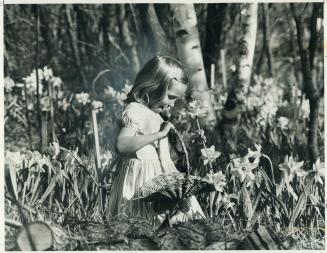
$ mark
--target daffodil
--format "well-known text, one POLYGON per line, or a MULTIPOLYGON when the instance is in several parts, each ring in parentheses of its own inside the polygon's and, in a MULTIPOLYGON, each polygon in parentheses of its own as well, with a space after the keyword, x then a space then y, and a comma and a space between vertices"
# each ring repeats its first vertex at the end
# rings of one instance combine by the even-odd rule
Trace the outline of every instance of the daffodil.
POLYGON ((83 104, 84 105, 89 102, 90 102, 89 98, 89 94, 87 93, 81 92, 83 93, 76 94, 76 98, 78 102, 83 104))
POLYGON ((212 162, 216 160, 221 154, 221 153, 215 150, 215 146, 213 145, 209 148, 207 148, 201 149, 201 159, 203 159, 204 165, 206 165, 210 162, 212 162))
POLYGON ((44 96, 46 97, 42 97, 40 101, 41 107, 41 111, 46 112, 46 111, 50 111, 50 100, 49 96, 44 96))
POLYGON ((43 75, 45 80, 47 81, 51 79, 53 75, 52 69, 48 69, 46 65, 43 69, 43 75))
POLYGON ((111 153, 108 149, 105 153, 101 154, 101 164, 102 168, 109 165, 113 157, 112 153, 111 153))
POLYGON ((5 161, 11 164, 18 170, 19 170, 22 164, 21 165, 22 159, 22 157, 20 152, 14 152, 6 151, 5 154, 5 161))
POLYGON ((116 96, 117 91, 112 88, 111 86, 106 86, 108 87, 104 89, 105 96, 106 94, 108 97, 109 98, 115 98, 116 96))
POLYGON ((62 83, 63 83, 61 78, 59 77, 52 77, 51 80, 52 83, 54 88, 58 88, 59 89, 62 83))
POLYGON ((245 156, 241 158, 236 158, 232 160, 231 167, 231 174, 238 178, 242 184, 245 180, 247 182, 247 186, 251 185, 254 180, 255 180, 255 176, 253 172, 253 170, 257 168, 258 164, 256 163, 251 163, 248 158, 250 158, 247 156, 245 156))
POLYGON ((60 151, 60 147, 58 142, 52 142, 50 145, 51 149, 53 150, 53 154, 52 158, 54 159, 59 155, 60 151))
POLYGON ((101 111, 103 107, 103 103, 100 101, 93 101, 92 104, 93 109, 99 111, 101 111))
POLYGON ((197 100, 195 100, 189 103, 189 104, 187 113, 193 118, 199 117, 203 117, 207 114, 208 110, 206 108, 202 107, 201 102, 197 100))
POLYGON ((121 92, 117 92, 116 95, 116 97, 115 97, 119 104, 122 105, 124 104, 124 100, 128 98, 127 97, 126 93, 121 92))
MULTIPOLYGON (((36 73, 35 68, 34 70, 31 74, 31 75, 24 78, 23 79, 26 85, 26 87, 28 91, 32 91, 35 95, 37 93, 36 88, 37 90, 36 73)), ((39 94, 42 94, 43 88, 43 86, 41 81, 43 78, 43 74, 41 69, 38 70, 39 88, 39 94)))
POLYGON ((128 94, 131 90, 133 86, 128 84, 127 82, 122 90, 122 92, 125 92, 123 93, 128 94))
POLYGON ((14 86, 15 86, 15 82, 9 77, 5 77, 7 78, 4 78, 4 86, 6 91, 11 91, 14 86))
POLYGON ((230 68, 231 71, 234 72, 236 71, 236 65, 231 65, 230 68))
POLYGON ((315 173, 315 182, 317 183, 321 183, 319 184, 323 185, 323 178, 325 178, 325 169, 324 162, 320 162, 320 158, 318 158, 318 159, 313 165, 313 170, 315 173))
POLYGON ((67 109, 70 105, 70 104, 65 97, 62 101, 58 101, 60 102, 58 103, 60 108, 62 108, 65 112, 67 109))
POLYGON ((298 162, 294 161, 293 157, 291 155, 290 157, 286 156, 284 162, 284 163, 279 165, 279 169, 284 172, 284 177, 287 183, 292 181, 295 175, 298 177, 302 177, 306 175, 306 172, 302 169, 304 162, 298 162))
POLYGON ((248 153, 247 156, 248 158, 252 158, 255 160, 252 163, 256 164, 256 168, 258 166, 261 155, 261 150, 262 148, 260 144, 255 144, 255 149, 257 150, 253 151, 250 149, 248 149, 248 153))
POLYGON ((278 118, 278 126, 283 130, 287 129, 288 128, 289 120, 288 118, 282 116, 278 118))
POLYGON ((223 192, 226 184, 226 178, 224 174, 220 171, 220 172, 212 174, 210 173, 207 174, 205 178, 206 179, 211 182, 214 183, 216 191, 223 192))

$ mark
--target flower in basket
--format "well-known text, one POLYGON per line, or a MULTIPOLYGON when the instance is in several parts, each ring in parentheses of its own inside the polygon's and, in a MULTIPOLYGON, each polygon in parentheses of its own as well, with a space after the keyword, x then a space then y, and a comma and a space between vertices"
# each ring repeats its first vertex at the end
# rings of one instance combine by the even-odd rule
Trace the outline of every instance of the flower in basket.
POLYGON ((216 191, 223 192, 226 184, 226 178, 224 174, 220 171, 218 173, 214 173, 214 174, 209 173, 205 176, 205 180, 206 179, 214 184, 216 191))
POLYGON ((216 160, 221 154, 221 153, 215 150, 215 146, 213 145, 209 148, 207 148, 201 149, 201 159, 203 159, 204 165, 206 165, 210 162, 212 162, 216 160))
POLYGON ((304 162, 298 162, 294 161, 293 157, 291 155, 290 157, 286 156, 284 162, 284 163, 279 165, 279 169, 282 171, 287 182, 288 182, 292 181, 295 175, 298 177, 302 177, 306 175, 306 172, 302 169, 304 162))
POLYGON ((207 114, 208 110, 207 109, 202 107, 201 102, 197 100, 193 100, 195 101, 190 102, 188 106, 188 110, 187 113, 193 118, 200 117, 198 118, 203 117, 207 114))

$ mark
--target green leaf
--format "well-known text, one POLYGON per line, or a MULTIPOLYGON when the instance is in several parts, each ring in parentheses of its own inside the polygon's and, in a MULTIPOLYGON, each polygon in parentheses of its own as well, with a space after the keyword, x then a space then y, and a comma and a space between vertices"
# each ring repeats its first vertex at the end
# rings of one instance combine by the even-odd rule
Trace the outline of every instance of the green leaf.
MULTIPOLYGON (((280 183, 276 185, 276 196, 279 197, 285 185, 285 180, 284 175, 281 179, 280 183)), ((285 173, 282 174, 285 175, 285 173)))
POLYGON ((38 203, 41 204, 42 204, 49 194, 51 193, 55 186, 58 178, 58 174, 54 176, 51 181, 48 187, 44 193, 43 194, 38 203))
POLYGON ((289 227, 291 229, 293 228, 296 220, 301 214, 305 209, 305 206, 307 202, 307 198, 309 194, 311 188, 314 181, 314 177, 312 177, 307 184, 301 193, 297 203, 295 207, 290 220, 289 227))
POLYGON ((251 220, 253 215, 253 207, 251 201, 250 196, 244 184, 241 188, 242 197, 242 201, 244 210, 243 211, 247 219, 247 220, 251 220))
POLYGON ((37 193, 39 192, 38 190, 40 189, 39 185, 41 178, 40 171, 39 171, 37 176, 34 181, 33 188, 30 200, 30 205, 34 205, 34 203, 38 195, 37 193))
POLYGON ((73 189, 75 194, 78 198, 82 206, 83 206, 83 204, 80 193, 77 182, 76 178, 73 182, 73 189))
POLYGON ((17 199, 18 197, 17 189, 17 185, 16 168, 14 162, 10 159, 8 159, 8 164, 9 165, 5 166, 5 182, 8 190, 11 195, 17 199))

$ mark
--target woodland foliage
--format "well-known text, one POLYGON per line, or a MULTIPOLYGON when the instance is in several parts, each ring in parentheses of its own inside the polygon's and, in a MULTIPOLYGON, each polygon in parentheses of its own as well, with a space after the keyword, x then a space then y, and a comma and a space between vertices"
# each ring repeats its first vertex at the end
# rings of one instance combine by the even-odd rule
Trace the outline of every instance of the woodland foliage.
MULTIPOLYGON (((132 86, 136 73, 147 60, 159 53, 178 55, 171 5, 167 4, 98 4, 56 5, 5 5, 4 17, 5 75, 4 81, 6 184, 5 214, 8 221, 14 221, 22 226, 25 217, 28 221, 46 221, 53 228, 56 243, 53 249, 95 249, 97 242, 108 241, 104 248, 117 249, 206 249, 215 241, 208 238, 188 247, 181 228, 170 229, 164 236, 149 225, 141 228, 137 221, 124 218, 110 227, 116 237, 104 238, 103 231, 110 229, 105 226, 90 233, 82 223, 103 223, 106 219, 106 207, 112 181, 116 172, 109 169, 116 154, 114 147, 117 125, 127 94, 132 86), (95 132, 92 111, 96 112, 100 154, 97 158, 94 142, 95 132), (17 199, 23 209, 23 214, 12 199, 17 199)), ((211 223, 227 232, 214 240, 218 241, 231 234, 248 229, 257 224, 271 225, 278 231, 304 240, 304 227, 316 238, 324 238, 325 205, 324 157, 323 64, 323 25, 322 4, 272 4, 259 4, 256 22, 257 28, 252 70, 241 109, 235 111, 238 121, 233 137, 226 141, 224 133, 224 115, 230 92, 235 88, 235 76, 238 70, 239 25, 244 14, 244 4, 195 4, 196 26, 199 44, 204 62, 208 94, 217 123, 209 129, 201 124, 201 119, 209 114, 199 101, 180 100, 169 117, 183 137, 190 159, 192 175, 204 176, 220 185, 216 193, 196 196, 211 223), (313 100, 308 94, 303 67, 303 50, 310 50, 310 80, 314 85, 317 101, 316 120, 312 120, 313 100), (317 124, 315 148, 319 158, 313 162, 308 147, 308 137, 312 124, 317 124)), ((172 156, 179 170, 186 173, 185 156, 175 135, 171 134, 172 156)), ((10 240, 17 232, 15 228, 6 225, 7 249, 15 249, 10 240)), ((301 244, 300 248, 315 248, 301 244)), ((205 225, 189 224, 190 227, 205 225)))

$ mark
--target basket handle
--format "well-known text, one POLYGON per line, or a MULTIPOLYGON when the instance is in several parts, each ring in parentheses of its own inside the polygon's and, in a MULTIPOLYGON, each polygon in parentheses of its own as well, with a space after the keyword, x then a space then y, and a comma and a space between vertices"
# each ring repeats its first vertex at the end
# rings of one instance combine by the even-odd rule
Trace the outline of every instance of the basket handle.
POLYGON ((186 147, 181 135, 177 130, 175 127, 174 130, 178 138, 181 143, 183 150, 184 153, 186 157, 187 171, 187 176, 189 179, 190 173, 190 166, 188 154, 186 147))

